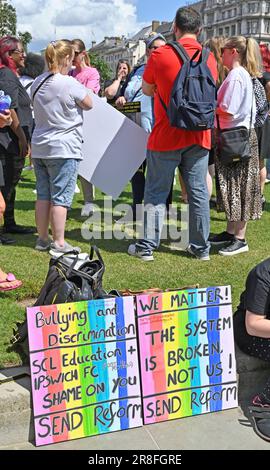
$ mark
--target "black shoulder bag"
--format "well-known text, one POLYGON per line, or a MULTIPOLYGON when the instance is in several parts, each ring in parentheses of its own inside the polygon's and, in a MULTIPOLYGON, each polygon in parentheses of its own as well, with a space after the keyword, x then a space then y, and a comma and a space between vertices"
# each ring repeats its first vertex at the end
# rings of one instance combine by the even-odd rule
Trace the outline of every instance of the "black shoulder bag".
POLYGON ((220 129, 219 115, 216 115, 217 119, 218 128, 217 154, 217 157, 221 164, 227 166, 235 163, 242 162, 247 162, 251 157, 251 151, 249 142, 250 140, 252 122, 253 112, 253 94, 252 97, 252 101, 251 114, 249 126, 249 130, 245 126, 241 126, 227 129, 220 129))

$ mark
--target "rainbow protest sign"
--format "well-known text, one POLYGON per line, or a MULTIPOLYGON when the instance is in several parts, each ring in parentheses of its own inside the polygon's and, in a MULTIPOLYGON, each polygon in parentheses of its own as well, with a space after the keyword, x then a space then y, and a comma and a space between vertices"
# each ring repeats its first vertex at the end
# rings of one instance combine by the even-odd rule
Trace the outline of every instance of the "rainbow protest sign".
POLYGON ((190 416, 237 407, 237 392, 232 317, 231 294, 230 287, 211 287, 206 289, 190 289, 153 295, 141 295, 136 297, 138 321, 143 402, 144 423, 147 424, 190 416))
POLYGON ((28 308, 27 313, 36 441, 37 446, 136 427, 147 424, 237 407, 237 391, 230 286, 201 289, 190 289, 147 295, 128 297, 28 308), (137 326, 135 318, 135 306, 137 311, 137 326))
POLYGON ((138 363, 137 344, 133 297, 120 298, 28 308, 27 314, 35 429, 37 446, 141 426, 142 422, 142 409, 138 363))

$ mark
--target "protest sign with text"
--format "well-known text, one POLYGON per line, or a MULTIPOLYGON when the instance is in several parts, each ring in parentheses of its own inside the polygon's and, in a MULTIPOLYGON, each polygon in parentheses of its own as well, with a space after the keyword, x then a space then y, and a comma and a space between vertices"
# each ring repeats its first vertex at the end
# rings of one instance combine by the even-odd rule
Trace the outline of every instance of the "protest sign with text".
POLYGON ((237 389, 233 331, 231 296, 230 286, 224 287, 210 287, 206 289, 189 289, 158 294, 136 296, 140 353, 142 393, 143 393, 144 424, 147 424, 237 407, 237 389))
POLYGON ((32 388, 36 442, 37 446, 141 426, 142 413, 134 307, 133 297, 126 297, 48 306, 27 308, 32 388))

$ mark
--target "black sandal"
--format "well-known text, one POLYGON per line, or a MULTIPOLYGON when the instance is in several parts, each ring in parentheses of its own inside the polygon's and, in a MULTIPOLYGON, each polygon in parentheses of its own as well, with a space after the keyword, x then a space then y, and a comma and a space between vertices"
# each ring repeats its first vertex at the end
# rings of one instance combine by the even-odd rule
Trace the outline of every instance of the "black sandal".
POLYGON ((270 408, 265 406, 259 407, 261 406, 250 406, 249 409, 251 416, 253 424, 254 430, 258 436, 267 441, 270 442, 270 408))

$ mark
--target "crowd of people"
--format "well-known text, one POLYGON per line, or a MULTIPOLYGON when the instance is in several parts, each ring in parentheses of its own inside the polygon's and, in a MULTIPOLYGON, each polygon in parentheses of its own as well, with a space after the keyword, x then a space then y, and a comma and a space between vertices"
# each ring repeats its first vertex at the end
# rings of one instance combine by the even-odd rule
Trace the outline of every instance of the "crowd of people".
MULTIPOLYGON (((144 202, 144 237, 128 247, 128 254, 144 261, 152 261, 154 251, 159 247, 162 227, 166 209, 172 201, 172 189, 176 168, 179 172, 183 201, 189 204, 189 240, 188 253, 200 261, 208 261, 211 245, 220 246, 219 254, 223 256, 237 255, 249 250, 246 234, 247 222, 261 218, 264 201, 263 191, 265 182, 270 177, 270 165, 265 165, 265 160, 270 158, 269 128, 270 74, 263 71, 259 44, 253 39, 240 36, 227 38, 212 38, 203 45, 197 40, 202 26, 199 12, 189 7, 183 7, 176 12, 173 30, 177 45, 171 46, 161 34, 153 33, 146 39, 146 61, 132 70, 127 60, 119 60, 114 79, 105 82, 103 94, 111 105, 122 109, 127 102, 140 102, 141 110, 139 124, 149 135, 146 159, 131 180, 133 201, 132 216, 136 220, 136 207, 144 202), (215 129, 206 126, 200 130, 172 126, 168 112, 172 90, 184 63, 182 57, 184 49, 184 57, 204 64, 208 79, 217 91, 217 103, 215 117, 215 129), (220 137, 226 131, 242 128, 248 132, 248 159, 226 162, 221 158, 220 137), (212 193, 214 174, 216 185, 216 209, 225 212, 227 227, 222 233, 210 236, 210 200, 212 193)), ((35 247, 39 251, 48 251, 55 256, 80 250, 65 241, 65 227, 68 210, 71 206, 76 186, 79 164, 82 157, 82 141, 83 110, 90 110, 93 106, 90 91, 101 94, 99 73, 90 63, 85 45, 81 39, 52 41, 46 48, 45 59, 34 54, 25 55, 23 45, 17 37, 7 36, 0 39, 0 89, 12 99, 9 108, 0 112, 0 217, 4 219, 0 237, 0 244, 5 245, 15 243, 7 234, 32 234, 34 229, 17 224, 15 217, 16 188, 25 164, 25 157, 30 155, 36 178, 36 224, 38 236, 35 247)), ((255 355, 269 361, 269 259, 250 273, 236 317, 236 340, 247 354, 255 355)), ((88 217, 93 211, 94 189, 91 183, 81 178, 84 201, 81 215, 88 217)), ((0 269, 0 291, 17 289, 23 283, 13 275, 0 269)), ((270 387, 268 382, 265 390, 254 399, 254 406, 270 407, 270 387)))
MULTIPOLYGON (((183 47, 188 57, 199 56, 206 48, 211 51, 206 61, 217 90, 216 129, 195 130, 173 127, 169 120, 166 109, 181 62, 174 49, 161 34, 151 33, 146 40, 146 61, 132 69, 126 60, 119 61, 114 79, 105 82, 103 92, 109 103, 121 109, 127 102, 140 102, 141 109, 139 125, 149 134, 147 157, 132 178, 132 216, 134 221, 138 215, 136 209, 144 202, 146 208, 144 216, 144 238, 129 246, 128 253, 145 261, 153 260, 153 252, 158 248, 165 211, 172 201, 172 190, 175 172, 178 167, 183 201, 189 203, 189 254, 203 261, 208 260, 211 245, 220 246, 219 254, 229 257, 249 250, 246 235, 247 221, 261 218, 264 200, 263 192, 266 176, 265 159, 270 158, 270 145, 267 135, 270 124, 268 109, 270 80, 268 74, 264 74, 259 46, 254 39, 245 37, 211 38, 202 46, 197 40, 201 27, 201 16, 191 8, 181 8, 177 12, 174 23, 174 36, 179 45, 183 47), (229 165, 223 163, 217 153, 217 142, 222 129, 242 127, 249 129, 250 159, 229 165), (216 208, 225 212, 227 223, 226 230, 210 238, 210 220, 209 199, 212 195, 214 174, 217 188, 216 208)), ((75 191, 82 145, 82 110, 92 108, 91 99, 88 90, 100 95, 100 76, 96 68, 92 67, 83 41, 79 39, 52 41, 45 51, 46 68, 42 57, 29 54, 26 61, 22 43, 16 37, 3 37, 0 42, 0 89, 12 98, 10 108, 13 124, 2 128, 0 135, 0 157, 3 175, 2 192, 5 203, 4 222, 0 239, 2 245, 14 242, 5 235, 11 233, 27 234, 34 229, 18 225, 15 220, 14 205, 17 185, 20 180, 26 154, 31 156, 37 180, 36 220, 38 235, 36 249, 42 251, 65 252, 73 248, 64 241, 65 220, 75 191), (52 239, 48 236, 51 224, 52 239)), ((84 200, 81 215, 87 217, 93 212, 94 188, 90 182, 80 177, 84 200)), ((134 120, 138 117, 130 114, 130 118, 134 120)))
MULTIPOLYGON (((229 38, 212 38, 202 45, 197 41, 202 26, 200 15, 191 8, 181 8, 177 11, 174 23, 174 38, 190 59, 209 49, 207 65, 217 90, 217 101, 215 129, 193 130, 172 126, 167 113, 171 92, 176 78, 183 64, 175 50, 161 34, 151 33, 146 39, 146 61, 131 69, 127 60, 119 60, 114 79, 106 81, 101 92, 99 71, 91 65, 85 45, 81 39, 52 41, 45 50, 45 57, 33 54, 25 55, 22 43, 15 37, 8 36, 0 39, 0 89, 11 98, 10 113, 12 122, 1 129, 0 136, 1 189, 5 208, 2 212, 4 222, 0 237, 1 245, 15 242, 5 235, 11 233, 27 234, 33 232, 32 228, 21 226, 16 223, 14 209, 16 187, 20 179, 26 155, 30 155, 37 181, 36 223, 38 235, 36 249, 40 251, 52 250, 59 254, 74 248, 64 240, 65 221, 75 192, 79 162, 82 157, 82 110, 91 109, 92 103, 88 89, 97 94, 103 93, 108 102, 121 110, 127 102, 141 102, 140 124, 149 135, 146 159, 132 178, 132 220, 138 216, 136 208, 144 202, 144 238, 129 246, 128 253, 145 261, 153 261, 153 253, 159 246, 164 215, 172 200, 172 190, 175 172, 178 167, 183 202, 189 202, 189 254, 203 261, 209 260, 210 245, 220 246, 219 254, 225 256, 236 255, 249 250, 246 238, 247 221, 261 218, 264 203, 263 190, 267 174, 264 162, 270 157, 268 133, 270 122, 269 114, 270 76, 263 71, 259 44, 253 39, 240 36, 229 38), (218 155, 218 141, 223 129, 245 127, 249 132, 250 159, 229 165, 224 163, 218 155), (210 238, 210 220, 209 199, 212 195, 214 174, 216 185, 216 208, 225 212, 227 223, 226 230, 210 238), (51 225, 52 239, 48 233, 51 225)), ((87 217, 93 212, 94 188, 90 182, 80 177, 84 200, 81 215, 87 217)), ((130 118, 137 121, 137 116, 129 114, 130 118)))

